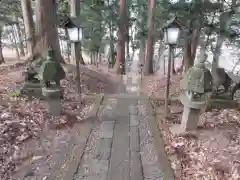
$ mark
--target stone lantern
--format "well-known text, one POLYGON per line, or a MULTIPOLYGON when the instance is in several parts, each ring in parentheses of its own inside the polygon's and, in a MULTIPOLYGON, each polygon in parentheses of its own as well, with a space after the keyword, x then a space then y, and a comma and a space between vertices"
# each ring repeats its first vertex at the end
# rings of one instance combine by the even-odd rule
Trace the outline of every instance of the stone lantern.
POLYGON ((63 97, 63 90, 60 85, 60 80, 64 79, 65 77, 65 73, 60 63, 54 59, 54 53, 52 49, 50 48, 48 52, 48 55, 46 61, 42 64, 39 75, 43 86, 42 91, 43 95, 45 96, 47 101, 49 105, 49 112, 53 115, 58 117, 61 113, 61 109, 62 109, 61 105, 61 101, 63 97))
POLYGON ((72 60, 75 61, 76 71, 76 81, 78 100, 81 101, 81 91, 80 72, 80 63, 81 51, 80 53, 81 47, 81 42, 83 38, 83 27, 82 27, 80 19, 77 17, 67 17, 66 21, 63 24, 64 28, 66 28, 68 32, 70 41, 75 49, 73 54, 72 55, 72 60))
POLYGON ((212 92, 213 84, 212 80, 213 81, 211 73, 205 66, 204 61, 205 63, 205 58, 200 61, 200 62, 196 64, 187 71, 180 83, 180 87, 182 91, 180 98, 181 101, 184 106, 180 128, 173 127, 172 129, 176 134, 176 129, 178 134, 179 133, 193 130, 197 129, 197 126, 201 110, 201 109, 205 107, 208 93, 212 92))
MULTIPOLYGON (((173 50, 174 46, 178 44, 178 41, 180 36, 180 32, 181 26, 176 17, 174 17, 164 28, 164 40, 167 45, 168 43, 169 48, 168 53, 168 66, 166 82, 166 87, 168 87, 170 86, 171 71, 172 55, 173 50)), ((165 103, 164 107, 165 111, 165 117, 169 116, 168 115, 169 109, 168 105, 169 103, 169 89, 167 88, 165 90, 165 103)))

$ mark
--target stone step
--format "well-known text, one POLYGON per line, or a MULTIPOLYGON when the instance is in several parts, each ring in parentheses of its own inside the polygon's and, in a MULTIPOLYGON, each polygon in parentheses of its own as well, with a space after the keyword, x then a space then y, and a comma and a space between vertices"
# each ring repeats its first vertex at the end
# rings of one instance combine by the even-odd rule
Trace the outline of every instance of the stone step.
POLYGON ((129 121, 128 117, 127 117, 121 116, 123 117, 118 117, 114 130, 113 141, 109 165, 109 169, 108 176, 107 180, 130 180, 129 174, 130 174, 129 151, 129 125, 129 121))

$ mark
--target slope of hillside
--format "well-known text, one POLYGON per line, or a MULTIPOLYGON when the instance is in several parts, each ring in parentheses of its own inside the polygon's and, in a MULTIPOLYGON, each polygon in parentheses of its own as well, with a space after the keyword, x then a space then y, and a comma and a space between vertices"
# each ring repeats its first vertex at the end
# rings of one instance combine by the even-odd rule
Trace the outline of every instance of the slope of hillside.
MULTIPOLYGON (((23 86, 23 82, 22 71, 25 69, 21 67, 19 68, 0 72, 0 99, 1 97, 0 106, 0 157, 1 161, 0 170, 0 180, 8 180, 13 172, 21 168, 24 163, 35 161, 43 156, 38 156, 39 152, 43 153, 47 153, 54 150, 50 148, 41 145, 41 139, 46 123, 49 122, 54 123, 57 129, 49 134, 51 140, 56 144, 57 148, 61 148, 62 141, 67 141, 70 136, 77 131, 87 117, 88 113, 91 109, 94 101, 88 100, 89 101, 76 102, 77 97, 76 88, 76 84, 73 78, 73 74, 71 71, 67 72, 67 78, 62 81, 61 83, 64 88, 64 98, 69 101, 63 101, 63 106, 62 115, 58 117, 52 117, 48 112, 48 106, 45 101, 40 101, 37 99, 33 99, 30 101, 24 96, 16 97, 12 97, 11 94, 17 91, 23 86), (63 139, 57 138, 63 135, 63 139)), ((81 67, 81 87, 82 93, 101 93, 99 92, 113 93, 118 85, 99 73, 84 67, 81 67)), ((55 152, 60 150, 58 149, 54 149, 55 152)))

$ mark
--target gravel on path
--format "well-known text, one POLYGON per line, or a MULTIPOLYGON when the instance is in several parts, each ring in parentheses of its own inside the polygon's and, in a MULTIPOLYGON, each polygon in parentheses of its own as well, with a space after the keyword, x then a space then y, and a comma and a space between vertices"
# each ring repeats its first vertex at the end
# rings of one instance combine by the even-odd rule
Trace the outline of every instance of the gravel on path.
MULTIPOLYGON (((112 146, 111 137, 108 138, 109 141, 103 141, 107 139, 101 138, 101 127, 105 123, 110 121, 98 121, 95 125, 92 131, 89 139, 86 146, 81 162, 75 175, 74 180, 107 180, 108 169, 109 169, 110 154, 109 152, 112 146), (99 149, 101 149, 101 147, 104 152, 99 153, 99 149), (104 147, 101 146, 105 143, 104 147)), ((139 116, 139 121, 141 122, 137 126, 139 130, 140 148, 141 162, 143 172, 144 180, 163 180, 164 176, 160 166, 157 153, 153 143, 151 129, 148 120, 148 118, 144 104, 139 102, 137 106, 139 110, 137 116, 139 116)), ((106 103, 102 111, 105 114, 110 112, 109 104, 111 104, 111 102, 106 103), (105 111, 107 107, 108 111, 105 111)), ((129 132, 129 137, 131 134, 129 132)), ((114 111, 114 108, 111 110, 114 111)), ((121 178, 124 179, 124 177, 121 178)))
POLYGON ((160 166, 157 153, 153 143, 152 134, 150 126, 148 121, 148 117, 146 109, 142 103, 140 102, 139 101, 138 105, 140 120, 139 128, 140 142, 141 157, 142 163, 143 168, 144 180, 163 180, 164 178, 164 176, 160 166))
POLYGON ((107 104, 103 103, 99 117, 99 121, 96 122, 94 127, 93 128, 86 146, 82 159, 80 163, 77 171, 74 177, 74 180, 106 180, 107 178, 108 169, 109 163, 109 153, 110 149, 106 147, 102 148, 106 151, 100 153, 102 146, 106 145, 107 146, 111 146, 112 142, 107 142, 102 138, 101 137, 104 129, 102 119, 106 118, 106 115, 108 115, 116 104, 115 99, 110 99, 109 102, 107 98, 107 104))

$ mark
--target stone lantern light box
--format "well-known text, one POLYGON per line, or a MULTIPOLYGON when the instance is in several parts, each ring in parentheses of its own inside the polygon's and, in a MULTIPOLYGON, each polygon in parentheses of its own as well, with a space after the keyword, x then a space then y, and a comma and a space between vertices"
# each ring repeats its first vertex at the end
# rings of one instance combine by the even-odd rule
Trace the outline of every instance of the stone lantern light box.
POLYGON ((73 17, 71 18, 66 18, 68 19, 64 22, 63 26, 68 29, 67 30, 69 35, 69 37, 71 42, 81 42, 81 41, 83 37, 83 28, 79 19, 80 18, 73 17))
POLYGON ((164 40, 166 44, 171 45, 176 45, 180 42, 179 41, 181 35, 181 31, 183 27, 180 23, 176 17, 174 17, 174 18, 170 20, 165 24, 163 28, 164 30, 164 40))

